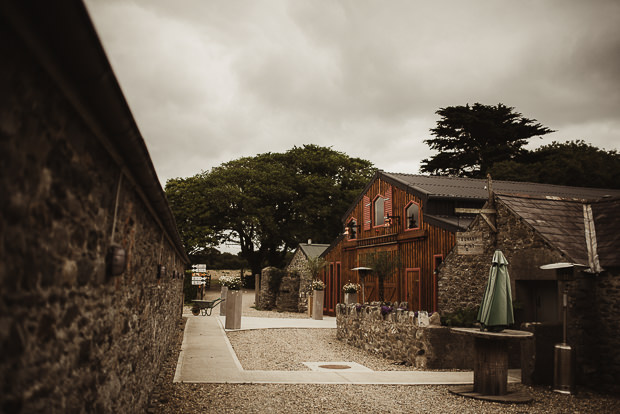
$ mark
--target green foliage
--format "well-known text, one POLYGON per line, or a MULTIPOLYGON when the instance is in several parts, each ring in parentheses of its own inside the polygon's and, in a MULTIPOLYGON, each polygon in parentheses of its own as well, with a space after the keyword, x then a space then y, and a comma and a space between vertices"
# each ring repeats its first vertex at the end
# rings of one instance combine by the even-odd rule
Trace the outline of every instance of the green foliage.
POLYGON ((556 142, 524 153, 515 160, 500 162, 493 165, 490 172, 494 179, 517 181, 523 181, 573 186, 608 188, 620 188, 620 154, 615 150, 607 151, 599 149, 581 140, 562 143, 556 142))
POLYGON ((477 321, 477 317, 479 309, 479 306, 475 307, 471 307, 458 309, 454 312, 450 313, 445 313, 441 315, 441 324, 445 326, 460 327, 472 327, 477 321))
POLYGON ((271 276, 269 280, 269 287, 270 291, 277 295, 277 291, 278 293, 283 279, 286 275, 286 271, 282 269, 272 269, 271 273, 270 274, 271 276))
POLYGON ((327 262, 321 257, 314 257, 312 258, 308 258, 305 266, 308 271, 312 277, 312 279, 317 279, 320 272, 327 266, 327 262))
POLYGON ((440 108, 436 113, 441 116, 436 128, 431 129, 431 133, 436 138, 424 140, 432 149, 438 151, 436 155, 422 161, 421 171, 437 175, 449 175, 479 178, 484 178, 493 165, 498 162, 512 160, 522 153, 522 148, 530 137, 543 135, 555 132, 532 119, 525 118, 513 108, 500 104, 494 106, 477 103, 470 105, 440 108))
POLYGON ((175 218, 178 230, 187 252, 190 256, 204 251, 216 241, 216 235, 214 230, 210 225, 213 219, 208 209, 200 202, 202 198, 202 183, 198 177, 191 177, 184 179, 171 179, 167 181, 165 190, 168 201, 175 218))
POLYGON ((267 265, 282 267, 289 252, 300 243, 308 239, 331 241, 341 232, 340 217, 376 171, 370 162, 351 157, 331 149, 307 144, 301 148, 295 147, 285 153, 268 153, 242 158, 225 163, 211 170, 187 179, 171 180, 167 183, 166 192, 177 201, 171 204, 175 216, 184 226, 186 249, 191 252, 204 251, 210 242, 212 246, 226 242, 238 244, 241 250, 241 257, 248 261, 254 275, 267 265), (198 218, 190 218, 192 213, 198 214, 198 218))
POLYGON ((402 265, 402 261, 400 255, 397 251, 375 251, 363 256, 364 266, 371 268, 373 273, 378 279, 378 291, 379 301, 384 302, 384 280, 400 269, 402 265))
POLYGON ((247 261, 238 254, 233 254, 225 252, 223 253, 212 247, 209 247, 199 252, 189 255, 192 263, 202 263, 206 264, 208 269, 248 269, 249 265, 247 261))
POLYGON ((192 285, 192 276, 190 272, 187 272, 184 274, 183 285, 184 303, 191 303, 191 301, 197 297, 198 291, 198 285, 192 285))

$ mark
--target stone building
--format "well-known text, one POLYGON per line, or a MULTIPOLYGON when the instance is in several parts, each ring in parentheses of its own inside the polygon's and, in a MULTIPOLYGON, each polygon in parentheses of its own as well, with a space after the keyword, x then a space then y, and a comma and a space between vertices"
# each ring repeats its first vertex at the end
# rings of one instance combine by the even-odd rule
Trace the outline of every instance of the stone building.
POLYGON ((177 339, 182 312, 182 275, 188 261, 174 221, 144 142, 102 48, 84 5, 80 1, 62 2, 1 2, 0 17, 0 176, 0 412, 12 413, 119 412, 145 412, 162 362, 177 339))
MULTIPOLYGON (((472 214, 464 215, 459 212, 469 209, 480 209, 489 199, 490 182, 484 179, 475 179, 390 173, 378 171, 348 210, 342 217, 343 232, 322 255, 329 264, 322 276, 326 284, 324 313, 335 315, 335 305, 342 300, 342 286, 348 282, 360 283, 359 276, 353 268, 365 265, 366 257, 378 251, 400 256, 402 267, 384 281, 385 301, 407 302, 410 310, 445 311, 446 298, 440 296, 450 293, 450 288, 444 285, 443 292, 439 289, 437 271, 442 262, 457 242, 457 235, 467 229, 473 219, 472 214)), ((620 191, 589 188, 580 188, 519 182, 493 181, 493 188, 504 193, 543 195, 541 196, 594 198, 609 194, 620 195, 620 191)), ((365 301, 378 301, 376 277, 370 276, 365 279, 365 301)))
POLYGON ((548 197, 502 194, 497 193, 485 207, 486 212, 477 216, 467 231, 459 236, 459 241, 439 269, 438 285, 441 310, 449 311, 479 305, 484 292, 492 255, 495 249, 500 249, 508 259, 514 301, 516 322, 535 322, 533 326, 547 342, 544 347, 537 346, 538 352, 535 363, 545 379, 539 381, 548 383, 552 380, 553 344, 561 342, 562 296, 565 285, 568 289, 568 343, 574 348, 577 360, 578 381, 618 390, 615 379, 620 377, 620 358, 617 351, 620 347, 620 221, 620 199, 616 197, 602 197, 592 200, 563 197, 548 197), (576 267, 571 281, 561 281, 555 271, 541 270, 539 266, 552 263, 571 263, 576 267))
POLYGON ((296 275, 299 279, 297 294, 298 308, 298 312, 306 312, 308 305, 308 295, 311 290, 310 288, 312 277, 307 267, 308 259, 313 259, 321 256, 325 250, 330 246, 326 244, 312 244, 311 239, 306 243, 300 243, 293 256, 289 264, 287 265, 286 270, 289 275, 296 275))

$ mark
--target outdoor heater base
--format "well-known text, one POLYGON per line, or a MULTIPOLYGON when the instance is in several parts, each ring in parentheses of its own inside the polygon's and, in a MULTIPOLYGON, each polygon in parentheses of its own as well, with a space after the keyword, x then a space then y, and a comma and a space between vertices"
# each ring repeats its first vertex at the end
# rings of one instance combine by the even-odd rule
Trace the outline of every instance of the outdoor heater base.
POLYGON ((526 390, 510 392, 510 391, 503 395, 487 395, 480 393, 474 391, 474 387, 471 385, 466 385, 462 386, 458 386, 450 387, 449 390, 451 393, 465 397, 488 401, 504 403, 530 403, 533 399, 532 397, 526 390))
POLYGON ((554 382, 553 391, 558 393, 567 394, 574 394, 575 388, 574 354, 571 346, 565 343, 555 344, 554 363, 554 382))

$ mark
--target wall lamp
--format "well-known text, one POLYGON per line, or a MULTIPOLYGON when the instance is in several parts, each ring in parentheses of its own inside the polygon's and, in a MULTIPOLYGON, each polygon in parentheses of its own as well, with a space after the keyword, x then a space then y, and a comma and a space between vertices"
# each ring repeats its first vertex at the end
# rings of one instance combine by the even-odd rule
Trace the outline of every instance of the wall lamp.
POLYGON ((387 215, 386 218, 386 225, 391 225, 395 219, 396 221, 400 220, 400 216, 391 215, 387 215))

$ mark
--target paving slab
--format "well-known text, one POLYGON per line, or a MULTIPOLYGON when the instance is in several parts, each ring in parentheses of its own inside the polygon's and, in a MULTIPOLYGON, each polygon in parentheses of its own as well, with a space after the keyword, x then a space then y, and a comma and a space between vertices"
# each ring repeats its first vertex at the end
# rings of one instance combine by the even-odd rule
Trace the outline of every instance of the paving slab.
MULTIPOLYGON (((362 372, 358 370, 349 372, 345 370, 299 371, 276 371, 244 370, 237 358, 224 330, 224 319, 214 315, 209 317, 188 315, 183 341, 175 374, 174 382, 195 383, 239 383, 310 384, 378 384, 411 385, 433 384, 438 385, 460 385, 473 384, 473 371, 370 371, 362 372)), ((335 328, 335 318, 327 317, 321 321, 309 319, 275 318, 262 318, 242 317, 242 329, 307 328, 335 328)), ((509 370, 508 382, 520 382, 520 370, 509 370)))

